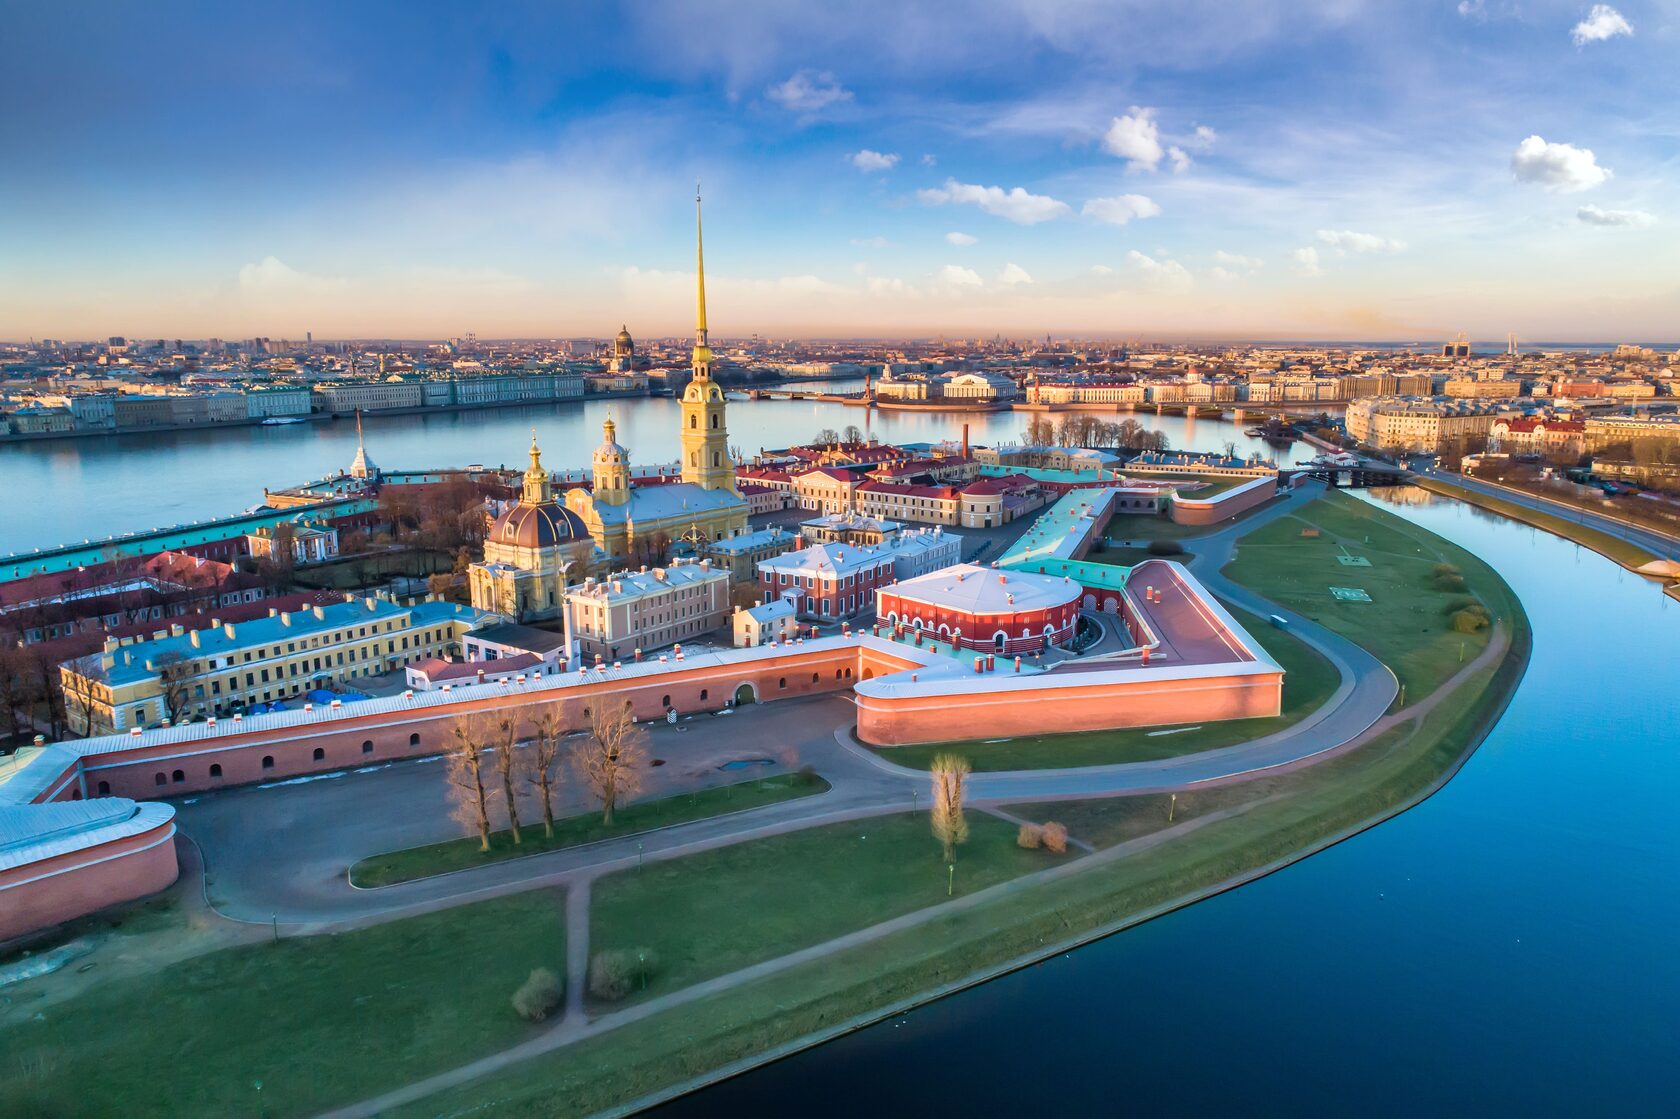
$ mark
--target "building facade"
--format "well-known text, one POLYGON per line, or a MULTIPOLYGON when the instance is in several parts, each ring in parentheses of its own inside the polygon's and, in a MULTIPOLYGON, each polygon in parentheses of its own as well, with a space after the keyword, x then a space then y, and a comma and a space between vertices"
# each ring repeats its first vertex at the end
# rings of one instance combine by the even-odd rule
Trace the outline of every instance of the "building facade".
POLYGON ((587 579, 568 593, 567 600, 573 635, 585 660, 618 661, 707 635, 725 624, 730 614, 729 574, 704 560, 587 579))

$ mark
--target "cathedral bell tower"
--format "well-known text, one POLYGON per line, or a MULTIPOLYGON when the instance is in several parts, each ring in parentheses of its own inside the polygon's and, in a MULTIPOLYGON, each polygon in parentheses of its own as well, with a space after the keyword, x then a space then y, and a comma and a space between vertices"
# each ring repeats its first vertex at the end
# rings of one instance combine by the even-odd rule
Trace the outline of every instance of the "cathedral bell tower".
POLYGON ((630 485, 628 452, 616 442, 616 425, 609 415, 603 426, 604 439, 593 455, 593 499, 598 504, 620 506, 628 503, 630 485))
POLYGON ((685 388, 682 400, 682 479, 704 489, 737 492, 734 465, 728 453, 724 392, 712 377, 716 359, 709 347, 705 300, 700 196, 697 190, 696 201, 697 235, 697 319, 692 361, 692 379, 685 388))
POLYGON ((524 474, 521 497, 521 503, 527 505, 543 505, 552 502, 552 483, 548 470, 541 465, 535 430, 533 428, 530 452, 530 466, 524 474))

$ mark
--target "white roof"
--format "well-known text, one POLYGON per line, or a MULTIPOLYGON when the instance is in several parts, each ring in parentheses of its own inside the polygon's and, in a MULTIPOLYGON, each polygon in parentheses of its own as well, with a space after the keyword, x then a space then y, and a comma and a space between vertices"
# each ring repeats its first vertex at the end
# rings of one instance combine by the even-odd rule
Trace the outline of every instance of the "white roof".
POLYGON ((842 576, 877 566, 893 564, 894 552, 888 545, 865 546, 828 542, 758 561, 759 569, 808 575, 831 574, 842 576))
POLYGON ((1082 584, 1067 578, 1010 570, 993 570, 970 564, 957 565, 900 582, 884 591, 920 603, 976 615, 1003 615, 1055 608, 1075 602, 1085 593, 1082 584))
POLYGON ((791 603, 784 599, 778 598, 767 603, 763 603, 745 610, 747 614, 761 624, 767 624, 780 619, 794 616, 795 611, 791 603))

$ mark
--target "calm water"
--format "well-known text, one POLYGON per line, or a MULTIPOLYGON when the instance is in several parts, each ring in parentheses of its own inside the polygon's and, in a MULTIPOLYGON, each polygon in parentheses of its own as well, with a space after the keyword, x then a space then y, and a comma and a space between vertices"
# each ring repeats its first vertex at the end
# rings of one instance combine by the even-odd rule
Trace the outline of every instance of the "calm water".
MULTIPOLYGON (((333 422, 152 434, 0 446, 0 555, 235 513, 261 501, 264 487, 279 489, 346 469, 356 453, 354 421, 333 422)), ((549 465, 558 468, 586 466, 610 409, 618 425, 618 439, 639 463, 673 463, 679 455, 679 404, 670 398, 644 398, 365 419, 369 455, 384 469, 415 470, 482 464, 523 464, 533 427, 549 465)), ((819 430, 856 424, 884 440, 901 443, 960 438, 962 422, 969 422, 972 440, 980 443, 1019 438, 1030 413, 905 413, 800 401, 732 402, 728 418, 732 443, 747 455, 808 440, 819 430)), ((1231 441, 1244 453, 1272 453, 1228 422, 1138 416, 1157 421, 1174 448, 1218 450, 1231 441)), ((838 391, 858 391, 858 381, 836 383, 838 391)), ((792 386, 816 390, 820 382, 792 386)))
POLYGON ((1454 781, 1419 808, 1285 871, 1140 927, 665 1106, 660 1117, 778 1113, 795 1098, 801 1115, 926 1114, 1106 1115, 1127 1112, 1258 1114, 1674 1114, 1680 1090, 1680 964, 1674 951, 1680 919, 1680 731, 1680 608, 1648 583, 1573 545, 1445 500, 1390 508, 1490 560, 1519 592, 1535 627, 1535 657, 1507 715, 1454 781))

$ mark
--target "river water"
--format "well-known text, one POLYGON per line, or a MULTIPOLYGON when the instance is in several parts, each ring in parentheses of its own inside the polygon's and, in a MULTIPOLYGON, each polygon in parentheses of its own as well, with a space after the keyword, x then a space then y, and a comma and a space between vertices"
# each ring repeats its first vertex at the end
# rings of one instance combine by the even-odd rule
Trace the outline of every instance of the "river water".
POLYGON ((660 1119, 721 1114, 1111 1115, 1125 1113, 1256 1115, 1674 1114, 1680 1094, 1680 962, 1675 953, 1680 917, 1680 607, 1647 582, 1572 544, 1445 499, 1406 489, 1390 496, 1390 509, 1488 559, 1520 594, 1534 626, 1534 659, 1505 717, 1456 778, 1418 808, 1270 877, 664 1106, 660 1119))
MULTIPOLYGON (((261 501, 263 490, 300 484, 347 468, 356 452, 355 422, 340 421, 125 435, 0 446, 0 555, 237 513, 261 501)), ((679 403, 671 398, 627 398, 365 419, 368 454, 385 470, 421 470, 477 464, 524 464, 533 428, 551 468, 587 467, 609 411, 635 464, 675 463, 679 453, 679 403)), ((820 430, 855 424, 885 441, 903 443, 959 439, 965 421, 976 444, 1019 438, 1031 414, 880 411, 818 401, 733 401, 727 413, 731 442, 746 455, 809 440, 820 430)), ((1156 423, 1176 449, 1220 450, 1230 441, 1243 453, 1273 453, 1228 422, 1138 415, 1140 421, 1156 423)), ((835 382, 835 391, 857 392, 860 383, 835 382)), ((789 387, 819 391, 824 383, 799 383, 789 387)))
MULTIPOLYGON (((1313 1114, 1597 1113, 1672 1114, 1680 1092, 1680 963, 1674 953, 1680 910, 1680 608, 1649 583, 1574 545, 1448 500, 1408 490, 1388 495, 1391 509, 1488 559, 1522 596, 1535 630, 1534 660, 1506 716, 1457 777, 1419 808, 1266 879, 665 1106, 668 1119, 724 1113, 1093 1115, 1135 1110, 1313 1114)), ((355 452, 354 424, 345 421, 0 447, 0 553, 233 512, 259 501, 263 487, 293 484, 345 467, 355 452)), ((677 404, 642 398, 368 420, 369 454, 389 469, 521 462, 534 425, 551 466, 585 465, 609 407, 636 462, 672 461, 677 451, 677 404)), ((811 402, 758 402, 730 407, 731 439, 748 454, 856 423, 894 443, 959 437, 965 419, 976 443, 1018 437, 1026 415, 875 412, 811 402)), ((1268 451, 1227 423, 1151 417, 1176 448, 1268 451)))

